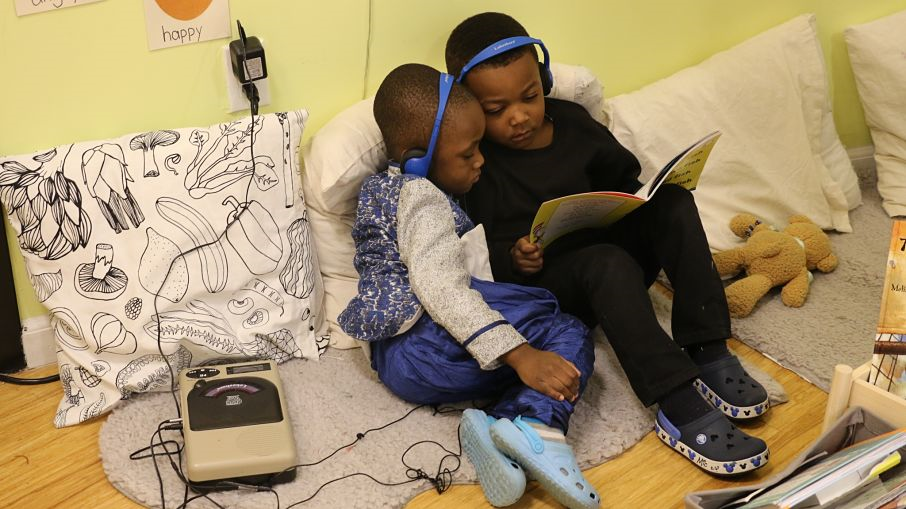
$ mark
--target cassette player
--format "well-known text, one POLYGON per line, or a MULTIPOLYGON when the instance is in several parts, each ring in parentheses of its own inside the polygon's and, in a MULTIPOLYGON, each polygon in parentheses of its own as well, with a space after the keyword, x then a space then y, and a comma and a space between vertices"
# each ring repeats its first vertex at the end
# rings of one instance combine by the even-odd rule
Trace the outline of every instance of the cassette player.
POLYGON ((192 367, 180 371, 180 390, 185 445, 186 475, 195 491, 229 489, 231 485, 222 481, 265 486, 294 480, 297 460, 296 446, 279 376, 274 361, 265 360, 219 365, 192 367))

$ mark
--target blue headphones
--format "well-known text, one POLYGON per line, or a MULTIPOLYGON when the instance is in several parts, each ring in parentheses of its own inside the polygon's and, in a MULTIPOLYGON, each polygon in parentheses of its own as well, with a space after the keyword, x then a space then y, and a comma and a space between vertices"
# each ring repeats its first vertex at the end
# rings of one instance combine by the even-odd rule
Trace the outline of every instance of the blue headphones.
POLYGON ((447 102, 455 81, 452 75, 445 73, 440 73, 439 82, 439 96, 437 109, 432 132, 428 146, 426 150, 419 148, 411 148, 403 152, 401 159, 398 165, 391 162, 391 166, 398 166, 403 173, 412 174, 423 177, 427 177, 429 169, 431 165, 434 150, 440 130, 447 102))
POLYGON ((553 87, 553 76, 550 70, 550 63, 548 51, 541 40, 526 36, 517 36, 503 39, 492 44, 485 48, 465 64, 460 73, 457 82, 461 82, 465 75, 475 66, 485 61, 498 55, 519 47, 536 44, 541 48, 543 55, 543 61, 539 63, 539 68, 542 87, 544 95, 548 95, 553 87))

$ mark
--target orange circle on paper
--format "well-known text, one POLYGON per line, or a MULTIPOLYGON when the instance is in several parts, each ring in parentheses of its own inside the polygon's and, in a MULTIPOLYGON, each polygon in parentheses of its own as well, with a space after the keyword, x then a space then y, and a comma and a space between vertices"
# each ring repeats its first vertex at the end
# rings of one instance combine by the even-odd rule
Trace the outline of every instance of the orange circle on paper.
POLYGON ((171 17, 184 21, 188 21, 196 18, 204 12, 211 4, 212 0, 155 0, 160 8, 171 17))

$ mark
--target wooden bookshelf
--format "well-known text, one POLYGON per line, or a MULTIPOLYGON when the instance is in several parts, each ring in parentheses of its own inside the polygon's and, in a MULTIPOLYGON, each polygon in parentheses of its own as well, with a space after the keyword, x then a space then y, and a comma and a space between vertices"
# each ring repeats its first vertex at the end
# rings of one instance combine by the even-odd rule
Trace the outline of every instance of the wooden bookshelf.
POLYGON ((823 423, 823 429, 827 429, 849 408, 857 406, 863 407, 876 416, 896 427, 906 427, 906 400, 881 388, 876 386, 869 382, 869 375, 871 368, 871 361, 854 369, 848 365, 840 364, 836 365, 823 423))

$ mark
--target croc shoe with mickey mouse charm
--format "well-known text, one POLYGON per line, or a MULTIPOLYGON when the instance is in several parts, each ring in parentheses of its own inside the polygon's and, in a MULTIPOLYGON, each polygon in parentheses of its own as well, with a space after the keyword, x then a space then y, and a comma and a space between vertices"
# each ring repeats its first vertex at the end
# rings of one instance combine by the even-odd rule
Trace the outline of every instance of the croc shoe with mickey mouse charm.
POLYGON ((701 469, 713 475, 734 476, 753 471, 768 463, 769 451, 764 441, 749 435, 736 428, 722 412, 713 408, 711 411, 689 423, 675 427, 660 410, 657 415, 655 429, 659 439, 701 469))
POLYGON ((700 375, 693 383, 699 394, 729 418, 742 420, 756 418, 764 414, 770 407, 768 394, 764 387, 748 374, 735 356, 730 355, 700 366, 700 375))

